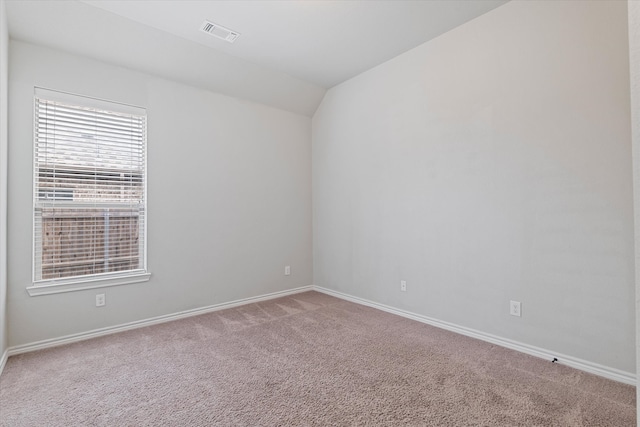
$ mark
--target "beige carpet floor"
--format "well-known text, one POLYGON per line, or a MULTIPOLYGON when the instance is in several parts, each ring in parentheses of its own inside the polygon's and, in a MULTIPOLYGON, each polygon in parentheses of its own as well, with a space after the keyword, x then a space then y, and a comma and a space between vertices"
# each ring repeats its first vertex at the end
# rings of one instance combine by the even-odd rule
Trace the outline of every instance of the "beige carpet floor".
POLYGON ((299 294, 13 357, 9 359, 0 380, 0 426, 425 426, 636 426, 635 388, 393 315, 314 292, 299 294))

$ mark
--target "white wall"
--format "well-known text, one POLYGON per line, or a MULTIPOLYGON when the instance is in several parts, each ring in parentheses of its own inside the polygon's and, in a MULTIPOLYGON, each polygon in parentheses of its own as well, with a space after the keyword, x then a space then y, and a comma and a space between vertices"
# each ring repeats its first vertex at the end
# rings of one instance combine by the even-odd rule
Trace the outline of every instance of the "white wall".
POLYGON ((635 372, 633 222, 627 24, 627 2, 521 2, 513 1, 328 91, 313 120, 314 284, 629 373, 635 372), (522 302, 522 318, 508 316, 510 299, 522 302), (399 280, 407 280, 408 292, 399 292, 399 280))
POLYGON ((8 346, 7 335, 7 318, 6 303, 7 281, 7 177, 8 115, 7 105, 8 101, 8 46, 9 38, 5 4, 5 0, 0 0, 0 371, 1 369, 1 358, 8 346))
MULTIPOLYGON (((633 160, 634 186, 634 206, 635 228, 635 247, 636 319, 636 359, 637 363, 636 372, 640 372, 640 1, 628 0, 628 9, 630 74, 631 104, 633 160)), ((640 387, 636 387, 637 395, 637 402, 640 402, 640 387)), ((638 426, 640 426, 640 404, 638 406, 638 426)))
POLYGON ((180 311, 312 284, 311 235, 310 118, 213 93, 92 60, 21 42, 10 41, 9 224, 9 288, 8 293, 9 345, 14 346, 180 311), (148 111, 148 264, 153 278, 147 283, 106 288, 106 307, 95 308, 95 290, 31 297, 24 290, 31 282, 32 126, 34 85, 142 106, 148 111), (292 276, 283 276, 284 265, 291 265, 292 276))

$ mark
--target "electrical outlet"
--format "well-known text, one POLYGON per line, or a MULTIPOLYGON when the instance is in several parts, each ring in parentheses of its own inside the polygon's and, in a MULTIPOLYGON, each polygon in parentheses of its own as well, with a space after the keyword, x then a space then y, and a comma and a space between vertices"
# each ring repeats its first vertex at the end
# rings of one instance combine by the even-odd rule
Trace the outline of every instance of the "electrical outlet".
POLYGON ((291 274, 291 270, 290 266, 285 266, 285 269, 284 274, 288 276, 289 275, 291 274))
POLYGON ((405 280, 401 280, 400 283, 400 289, 402 292, 406 292, 407 290, 407 285, 405 280))
POLYGON ((100 307, 105 306, 106 302, 106 298, 104 293, 102 294, 96 294, 96 307, 100 307))
POLYGON ((517 301, 510 301, 510 315, 514 316, 521 317, 521 303, 517 301))

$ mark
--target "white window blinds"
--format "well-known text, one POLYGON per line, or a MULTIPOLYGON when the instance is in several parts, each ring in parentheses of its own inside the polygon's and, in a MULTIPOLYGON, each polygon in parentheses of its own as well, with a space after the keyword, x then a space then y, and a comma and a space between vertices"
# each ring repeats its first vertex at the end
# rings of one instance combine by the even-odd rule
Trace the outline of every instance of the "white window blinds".
POLYGON ((36 88, 35 97, 34 160, 34 285, 74 278, 79 279, 146 271, 146 113, 144 109, 36 88))

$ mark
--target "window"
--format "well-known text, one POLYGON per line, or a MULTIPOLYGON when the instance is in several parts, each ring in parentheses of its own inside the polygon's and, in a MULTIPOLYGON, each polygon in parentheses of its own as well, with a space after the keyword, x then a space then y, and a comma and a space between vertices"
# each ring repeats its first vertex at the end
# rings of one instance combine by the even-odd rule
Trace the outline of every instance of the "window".
POLYGON ((149 277, 146 267, 146 111, 140 108, 36 88, 35 95, 34 134, 34 200, 33 209, 34 239, 33 284, 28 289, 32 295, 144 281, 149 277))

